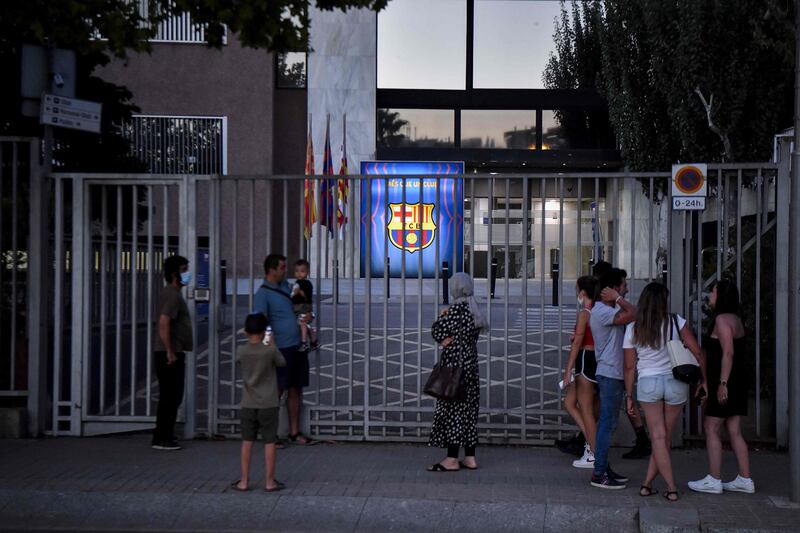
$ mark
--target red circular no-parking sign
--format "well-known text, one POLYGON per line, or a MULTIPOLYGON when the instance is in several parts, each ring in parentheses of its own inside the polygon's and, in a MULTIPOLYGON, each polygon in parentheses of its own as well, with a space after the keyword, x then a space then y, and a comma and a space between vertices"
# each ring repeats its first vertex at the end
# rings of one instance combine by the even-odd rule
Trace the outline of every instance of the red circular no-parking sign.
POLYGON ((703 188, 704 182, 704 176, 702 171, 694 166, 688 165, 679 169, 676 174, 674 182, 677 189, 682 193, 686 195, 692 195, 697 193, 703 188))

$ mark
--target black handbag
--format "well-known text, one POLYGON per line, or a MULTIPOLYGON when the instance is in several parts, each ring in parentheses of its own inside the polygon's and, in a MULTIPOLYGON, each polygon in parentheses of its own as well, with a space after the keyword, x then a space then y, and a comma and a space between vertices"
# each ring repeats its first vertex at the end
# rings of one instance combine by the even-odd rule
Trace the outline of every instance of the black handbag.
POLYGON ((434 367, 424 387, 424 393, 440 400, 455 401, 464 401, 466 398, 466 389, 463 383, 463 371, 461 367, 443 366, 440 361, 434 367))

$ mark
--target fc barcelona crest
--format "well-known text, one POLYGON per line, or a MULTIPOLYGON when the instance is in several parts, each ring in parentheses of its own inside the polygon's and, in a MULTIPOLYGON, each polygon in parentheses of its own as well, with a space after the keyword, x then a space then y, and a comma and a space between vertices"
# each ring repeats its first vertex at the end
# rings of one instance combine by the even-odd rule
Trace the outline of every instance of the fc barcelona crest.
POLYGON ((387 225, 390 241, 395 247, 412 253, 427 247, 434 241, 436 230, 433 212, 435 204, 427 203, 405 204, 405 219, 403 213, 404 203, 390 203, 391 217, 387 225))

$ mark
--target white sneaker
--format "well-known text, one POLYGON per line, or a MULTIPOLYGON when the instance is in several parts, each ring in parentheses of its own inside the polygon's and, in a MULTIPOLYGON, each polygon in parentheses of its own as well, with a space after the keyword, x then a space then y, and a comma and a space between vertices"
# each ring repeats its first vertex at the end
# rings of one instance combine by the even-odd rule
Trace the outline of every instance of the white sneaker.
POLYGON ((693 491, 712 494, 721 494, 723 491, 723 485, 720 479, 715 478, 709 474, 704 478, 700 480, 688 482, 688 487, 693 491))
POLYGON ((576 468, 593 468, 595 460, 594 455, 591 449, 587 443, 584 448, 584 452, 582 457, 573 461, 572 465, 576 468))
POLYGON ((723 482, 722 485, 723 490, 727 491, 748 493, 749 494, 753 494, 755 490, 754 482, 749 478, 744 478, 738 475, 733 481, 729 482, 723 482))

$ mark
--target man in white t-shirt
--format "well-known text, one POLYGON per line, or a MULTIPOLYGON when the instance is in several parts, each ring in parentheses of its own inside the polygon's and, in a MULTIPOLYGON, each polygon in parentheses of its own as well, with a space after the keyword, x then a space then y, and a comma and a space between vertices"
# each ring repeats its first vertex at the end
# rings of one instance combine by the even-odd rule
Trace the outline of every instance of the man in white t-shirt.
POLYGON ((629 479, 612 471, 607 459, 611 438, 616 428, 624 390, 624 379, 623 342, 625 326, 635 320, 636 307, 624 299, 627 289, 624 271, 614 268, 601 277, 597 287, 601 292, 591 312, 590 325, 595 343, 595 353, 597 361, 596 379, 600 404, 600 414, 598 422, 594 467, 591 482, 591 486, 607 489, 624 489, 629 479))

